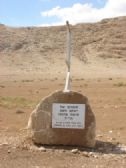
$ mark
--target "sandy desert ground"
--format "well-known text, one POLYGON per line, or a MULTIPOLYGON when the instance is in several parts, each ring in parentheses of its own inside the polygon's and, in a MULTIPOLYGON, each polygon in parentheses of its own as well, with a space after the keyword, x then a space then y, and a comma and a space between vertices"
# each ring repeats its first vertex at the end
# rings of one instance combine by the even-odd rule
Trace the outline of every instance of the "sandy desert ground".
MULTIPOLYGON (((118 44, 119 48, 117 50, 122 52, 120 58, 114 57, 114 52, 110 50, 111 55, 113 52, 113 58, 104 59, 97 56, 97 48, 95 51, 96 46, 103 46, 102 42, 99 44, 89 44, 86 48, 87 53, 86 54, 88 61, 87 63, 74 55, 80 51, 73 50, 75 51, 72 58, 72 74, 71 89, 79 92, 87 96, 91 105, 93 111, 96 117, 97 130, 96 133, 96 145, 94 149, 75 146, 36 146, 31 140, 31 138, 26 128, 30 114, 41 99, 56 90, 63 90, 65 81, 66 71, 67 71, 64 59, 65 55, 60 46, 60 51, 57 50, 53 52, 48 51, 46 59, 42 57, 42 52, 39 56, 38 51, 34 51, 34 45, 28 44, 32 46, 32 52, 26 54, 23 49, 19 51, 16 51, 9 48, 1 49, 4 46, 2 41, 0 41, 1 48, 0 52, 0 168, 77 168, 122 168, 126 168, 126 63, 125 58, 126 46, 123 42, 119 47, 119 39, 118 44)), ((126 23, 126 19, 125 18, 113 21, 105 21, 96 25, 96 29, 99 25, 105 27, 106 23, 108 25, 111 23, 115 25, 123 20, 124 26, 126 23)), ((5 28, 10 34, 10 31, 16 31, 11 28, 5 28)), ((6 37, 3 29, 0 37, 6 37)), ((12 36, 8 41, 13 40, 12 36)), ((89 25, 85 28, 89 29, 89 25)), ((104 41, 106 47, 107 42, 104 41)), ((51 45, 48 40, 47 43, 51 45)), ((96 33, 99 30, 95 30, 96 33)), ((48 47, 47 50, 51 50, 48 47)))

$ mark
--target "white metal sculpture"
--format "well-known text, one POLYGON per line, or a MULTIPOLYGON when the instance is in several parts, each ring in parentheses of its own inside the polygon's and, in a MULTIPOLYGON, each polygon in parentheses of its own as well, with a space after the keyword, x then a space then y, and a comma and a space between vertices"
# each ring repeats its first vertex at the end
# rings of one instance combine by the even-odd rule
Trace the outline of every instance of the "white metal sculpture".
POLYGON ((70 75, 71 61, 71 33, 69 23, 70 22, 66 21, 67 29, 67 49, 66 62, 68 69, 66 79, 65 85, 64 92, 69 92, 70 90, 70 75))

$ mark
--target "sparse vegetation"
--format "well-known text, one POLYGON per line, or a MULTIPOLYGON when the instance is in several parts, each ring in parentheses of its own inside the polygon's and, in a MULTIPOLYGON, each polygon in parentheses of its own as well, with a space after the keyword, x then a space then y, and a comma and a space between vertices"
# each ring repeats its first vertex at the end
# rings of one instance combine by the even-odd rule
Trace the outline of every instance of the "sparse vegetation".
POLYGON ((101 82, 101 79, 98 79, 97 82, 101 82))
POLYGON ((22 80, 22 82, 33 82, 35 80, 31 80, 25 79, 27 80, 22 80))
POLYGON ((85 83, 84 86, 87 87, 89 85, 85 83))
POLYGON ((126 86, 126 83, 120 82, 115 84, 114 85, 114 86, 121 87, 126 86))
POLYGON ((0 85, 0 88, 5 88, 5 86, 4 85, 0 85))
POLYGON ((25 107, 30 108, 34 108, 37 103, 37 102, 26 99, 22 97, 11 97, 5 96, 7 97, 0 97, 0 106, 7 108, 10 108, 8 109, 13 108, 17 108, 15 107, 23 108, 27 108, 25 107))

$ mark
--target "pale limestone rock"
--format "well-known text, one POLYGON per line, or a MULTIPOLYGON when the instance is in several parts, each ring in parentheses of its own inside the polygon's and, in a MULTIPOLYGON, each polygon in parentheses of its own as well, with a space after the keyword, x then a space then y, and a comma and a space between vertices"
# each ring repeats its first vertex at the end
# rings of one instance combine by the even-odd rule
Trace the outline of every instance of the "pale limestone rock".
POLYGON ((77 149, 72 149, 71 152, 75 154, 79 153, 79 150, 77 149))
POLYGON ((46 152, 46 148, 45 147, 41 147, 40 146, 39 151, 44 152, 46 152))
POLYGON ((32 137, 34 142, 40 144, 47 144, 52 145, 50 144, 60 145, 58 144, 67 145, 78 145, 86 147, 94 147, 95 145, 95 127, 96 129, 95 117, 88 102, 88 101, 87 97, 77 92, 72 91, 65 93, 61 91, 57 91, 45 98, 38 104, 36 108, 32 113, 29 120, 28 124, 28 128, 30 129, 32 133, 32 137), (85 127, 84 129, 56 128, 52 128, 52 107, 53 103, 58 103, 77 104, 86 104, 85 121, 85 127))

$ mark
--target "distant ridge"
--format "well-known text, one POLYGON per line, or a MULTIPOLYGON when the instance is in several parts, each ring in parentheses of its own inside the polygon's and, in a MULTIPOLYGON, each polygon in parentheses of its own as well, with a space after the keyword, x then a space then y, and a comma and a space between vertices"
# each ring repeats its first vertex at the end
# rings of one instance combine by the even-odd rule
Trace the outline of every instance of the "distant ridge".
MULTIPOLYGON (((63 62, 66 54, 66 26, 42 27, 32 27, 14 28, 6 26, 0 23, 0 52, 1 64, 13 66, 18 65, 18 69, 24 66, 30 67, 32 61, 33 66, 38 67, 43 67, 40 65, 50 66, 54 66, 54 63, 63 62)), ((72 36, 72 53, 73 57, 72 58, 77 60, 82 64, 93 66, 102 66, 111 67, 111 65, 116 66, 121 65, 119 66, 126 65, 126 16, 122 17, 108 19, 104 19, 100 22, 94 23, 84 23, 71 26, 72 36)))

